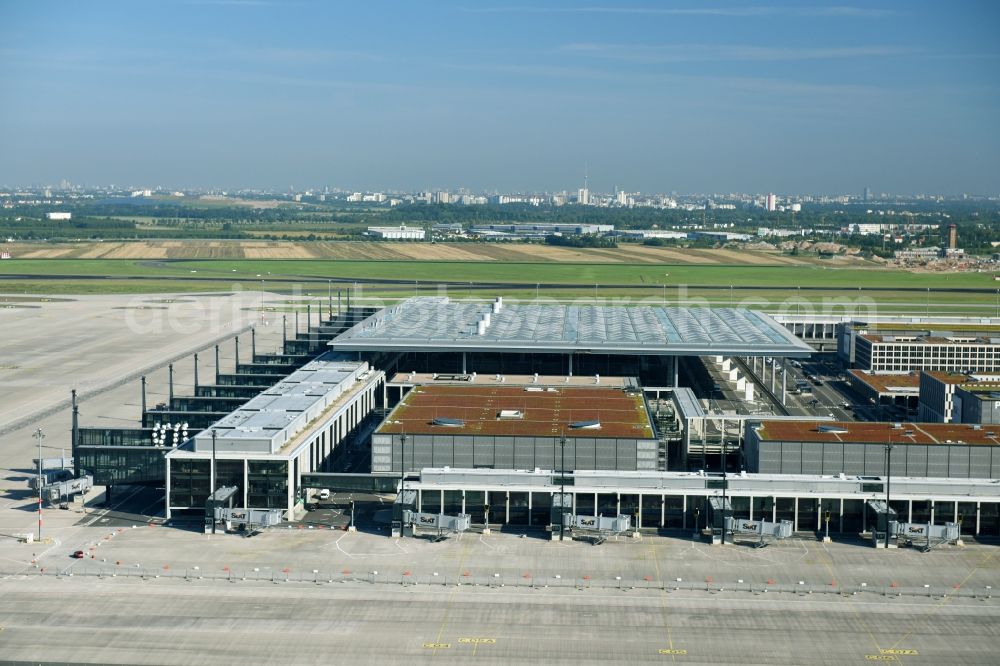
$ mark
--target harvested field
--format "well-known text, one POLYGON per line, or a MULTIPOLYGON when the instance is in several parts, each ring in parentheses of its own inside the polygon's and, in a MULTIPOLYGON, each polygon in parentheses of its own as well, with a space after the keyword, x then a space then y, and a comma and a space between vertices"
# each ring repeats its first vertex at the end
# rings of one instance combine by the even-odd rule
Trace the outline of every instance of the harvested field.
MULTIPOLYGON (((168 258, 168 249, 164 243, 130 242, 132 243, 119 243, 115 244, 104 253, 100 258, 113 259, 146 259, 150 258, 155 259, 168 258)), ((80 258, 90 258, 85 255, 80 258)))
POLYGON ((431 245, 419 244, 399 244, 396 248, 403 259, 428 260, 455 261, 481 261, 489 258, 476 251, 476 244, 435 244, 431 245))
POLYGON ((404 243, 360 241, 179 240, 148 240, 144 241, 84 241, 69 243, 9 243, 4 246, 15 258, 36 259, 233 259, 311 259, 353 261, 433 261, 574 263, 601 264, 670 264, 754 266, 865 266, 871 264, 857 257, 842 256, 820 259, 814 256, 791 257, 777 252, 730 249, 684 249, 627 244, 614 248, 571 248, 529 243, 404 243))
POLYGON ((310 251, 309 244, 290 242, 241 242, 240 247, 245 258, 252 259, 315 259, 317 255, 310 251))

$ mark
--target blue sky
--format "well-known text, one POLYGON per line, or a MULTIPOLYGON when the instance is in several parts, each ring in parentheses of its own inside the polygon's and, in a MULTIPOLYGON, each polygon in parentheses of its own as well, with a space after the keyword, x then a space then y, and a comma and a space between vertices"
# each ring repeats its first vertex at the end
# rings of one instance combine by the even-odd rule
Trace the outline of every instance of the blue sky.
POLYGON ((173 187, 338 187, 357 189, 575 190, 587 166, 592 189, 633 191, 826 193, 857 192, 869 185, 874 191, 1000 194, 1000 2, 763 3, 725 2, 511 2, 507 1, 333 2, 248 0, 100 1, 0 0, 0 184, 107 183, 173 187))

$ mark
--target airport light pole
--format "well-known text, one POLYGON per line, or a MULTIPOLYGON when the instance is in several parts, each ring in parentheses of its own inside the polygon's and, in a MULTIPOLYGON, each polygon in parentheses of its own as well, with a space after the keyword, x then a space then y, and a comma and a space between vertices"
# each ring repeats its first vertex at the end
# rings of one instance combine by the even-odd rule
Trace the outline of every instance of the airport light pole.
POLYGON ((211 476, 211 498, 213 503, 212 510, 212 534, 216 534, 215 501, 214 496, 216 489, 216 481, 217 477, 216 472, 216 446, 217 432, 215 428, 211 429, 212 447, 211 476))
POLYGON ((891 473, 891 454, 893 447, 890 434, 889 442, 885 446, 886 458, 886 504, 885 527, 885 548, 889 549, 889 522, 891 473))
POLYGON ((43 485, 42 466, 42 440, 46 437, 39 427, 34 434, 38 444, 38 475, 37 480, 38 502, 38 541, 40 542, 42 538, 42 489, 43 485))
POLYGON ((721 462, 723 478, 722 489, 722 523, 721 544, 725 546, 726 512, 727 486, 726 455, 726 447, 725 430, 723 426, 721 437, 721 462))
POLYGON ((402 502, 405 501, 404 495, 405 485, 405 444, 407 437, 404 431, 400 436, 401 453, 400 458, 401 475, 400 482, 400 499, 401 511, 402 509, 402 502))
POLYGON ((564 504, 565 500, 565 452, 566 438, 564 434, 560 438, 561 461, 560 464, 560 541, 564 540, 565 526, 565 508, 564 504))

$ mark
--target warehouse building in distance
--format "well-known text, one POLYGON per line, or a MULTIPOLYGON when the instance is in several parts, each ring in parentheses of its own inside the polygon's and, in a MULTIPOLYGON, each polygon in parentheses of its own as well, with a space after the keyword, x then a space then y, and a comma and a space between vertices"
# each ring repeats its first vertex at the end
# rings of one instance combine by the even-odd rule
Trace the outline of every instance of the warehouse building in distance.
POLYGON ((745 437, 745 452, 747 467, 752 472, 767 474, 798 474, 879 476, 886 474, 889 458, 892 476, 1000 479, 1000 428, 975 425, 916 423, 789 421, 764 421, 748 425, 745 437), (893 446, 890 457, 886 450, 889 443, 893 446))
POLYGON ((420 227, 409 227, 404 224, 397 227, 382 227, 384 226, 370 227, 367 230, 368 234, 384 240, 424 240, 425 236, 425 230, 420 227))

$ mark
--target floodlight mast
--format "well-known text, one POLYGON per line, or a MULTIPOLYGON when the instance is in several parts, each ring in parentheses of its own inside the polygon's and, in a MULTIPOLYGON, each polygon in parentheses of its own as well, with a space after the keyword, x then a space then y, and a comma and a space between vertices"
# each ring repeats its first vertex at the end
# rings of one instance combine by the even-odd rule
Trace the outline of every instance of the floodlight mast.
POLYGON ((34 434, 38 444, 38 476, 37 480, 38 498, 38 541, 41 542, 42 536, 42 488, 43 484, 42 459, 42 440, 46 437, 40 427, 34 434))
POLYGON ((565 526, 565 508, 564 504, 565 500, 565 446, 567 441, 564 432, 560 439, 561 458, 560 467, 560 499, 559 503, 560 507, 560 541, 564 540, 565 526))

